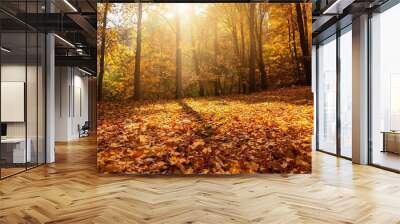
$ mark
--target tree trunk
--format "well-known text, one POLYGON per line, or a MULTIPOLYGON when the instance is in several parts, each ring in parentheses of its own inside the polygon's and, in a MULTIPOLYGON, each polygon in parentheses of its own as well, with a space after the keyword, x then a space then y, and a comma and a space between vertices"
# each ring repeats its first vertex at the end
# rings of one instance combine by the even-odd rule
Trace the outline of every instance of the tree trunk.
POLYGON ((178 99, 182 98, 182 61, 181 42, 181 30, 180 17, 180 13, 178 9, 176 11, 176 99, 178 99))
MULTIPOLYGON (((259 40, 260 47, 259 51, 259 66, 260 74, 261 84, 261 88, 262 90, 266 90, 268 86, 267 83, 267 72, 266 74, 264 59, 262 51, 263 51, 262 46, 262 40, 259 40)), ((262 39, 260 35, 259 39, 262 39)))
POLYGON ((139 3, 138 8, 137 27, 136 46, 135 62, 134 81, 134 99, 137 100, 141 100, 142 96, 141 87, 141 69, 140 71, 141 63, 141 39, 142 27, 141 29, 142 21, 142 3, 139 3))
POLYGON ((302 48, 303 58, 303 64, 305 71, 305 77, 304 84, 307 85, 311 85, 311 61, 309 43, 308 37, 305 32, 305 25, 307 25, 307 21, 303 21, 303 13, 307 13, 302 11, 301 6, 300 4, 296 4, 296 6, 297 22, 300 36, 301 50, 302 48))
POLYGON ((306 4, 302 4, 303 18, 304 23, 306 23, 305 27, 304 25, 305 35, 308 39, 309 38, 308 34, 308 30, 307 15, 307 8, 306 10, 307 5, 306 4))
POLYGON ((163 45, 161 44, 160 43, 159 60, 158 62, 159 66, 159 82, 158 91, 159 99, 162 98, 163 98, 163 88, 164 90, 163 83, 163 71, 164 73, 163 68, 163 66, 161 66, 163 61, 162 58, 163 49, 163 45))
MULTIPOLYGON (((238 91, 240 94, 240 81, 243 75, 242 74, 242 67, 240 62, 241 60, 240 52, 239 47, 237 32, 237 28, 235 23, 232 18, 232 32, 231 30, 232 38, 232 42, 234 49, 235 56, 234 61, 235 66, 237 71, 238 77, 238 84, 239 86, 238 91)), ((230 93, 232 93, 234 83, 234 79, 232 76, 232 84, 231 88, 230 93)))
POLYGON ((219 70, 219 66, 218 57, 219 52, 218 33, 218 26, 217 21, 214 21, 214 60, 214 65, 215 69, 214 70, 216 77, 214 88, 215 96, 219 96, 220 95, 221 87, 219 70))
POLYGON ((249 37, 250 45, 249 64, 249 92, 251 93, 256 91, 255 69, 256 57, 255 35, 255 29, 254 31, 255 25, 255 4, 250 4, 249 21, 249 32, 250 36, 249 37))
POLYGON ((231 24, 232 26, 231 34, 232 36, 232 41, 235 55, 238 61, 240 60, 239 46, 238 41, 237 33, 237 29, 236 25, 234 21, 233 20, 231 24))
POLYGON ((296 32, 295 25, 293 19, 292 6, 290 6, 289 11, 288 25, 289 41, 289 47, 291 51, 293 62, 296 66, 296 77, 295 75, 296 80, 296 84, 301 84, 299 83, 301 80, 300 73, 300 69, 298 55, 297 51, 296 38, 296 32), (293 40, 293 45, 292 43, 293 40))
POLYGON ((107 20, 107 16, 109 8, 109 3, 105 3, 105 7, 103 17, 103 29, 101 35, 101 42, 100 61, 100 70, 98 80, 97 97, 98 101, 101 101, 103 97, 102 95, 104 74, 105 60, 105 48, 106 34, 107 20))
POLYGON ((241 44, 241 52, 240 50, 241 57, 240 61, 241 71, 239 79, 239 93, 245 93, 247 92, 246 85, 243 81, 244 76, 243 71, 245 70, 246 66, 246 56, 245 51, 246 53, 245 44, 244 27, 244 23, 242 15, 241 17, 240 22, 240 26, 241 44))
MULTIPOLYGON (((204 88, 200 73, 199 63, 198 52, 198 47, 196 44, 194 30, 194 25, 196 25, 194 19, 196 18, 193 18, 193 23, 195 23, 191 25, 191 37, 192 53, 194 68, 196 75, 198 79, 199 91, 199 96, 203 97, 204 95, 204 88)), ((191 14, 194 15, 194 10, 192 5, 191 10, 191 14)))
MULTIPOLYGON (((207 52, 205 51, 208 51, 203 49, 208 49, 209 37, 209 30, 206 30, 202 29, 202 35, 201 33, 202 38, 200 43, 199 41, 200 46, 199 49, 198 53, 199 51, 198 57, 199 55, 199 59, 202 59, 202 55, 204 54, 203 51, 207 52)), ((207 76, 206 76, 204 80, 202 80, 202 83, 204 91, 204 96, 208 96, 210 95, 209 86, 209 80, 207 76)), ((200 62, 204 63, 203 60, 202 60, 198 62, 200 62)), ((201 68, 201 65, 200 66, 201 68)))
POLYGON ((258 44, 257 44, 259 49, 258 50, 258 63, 260 72, 261 88, 262 90, 266 90, 267 88, 267 76, 265 68, 265 64, 263 54, 263 38, 262 40, 263 32, 263 25, 264 15, 261 9, 261 7, 263 6, 259 5, 260 9, 259 10, 259 17, 258 32, 256 28, 256 33, 258 44))

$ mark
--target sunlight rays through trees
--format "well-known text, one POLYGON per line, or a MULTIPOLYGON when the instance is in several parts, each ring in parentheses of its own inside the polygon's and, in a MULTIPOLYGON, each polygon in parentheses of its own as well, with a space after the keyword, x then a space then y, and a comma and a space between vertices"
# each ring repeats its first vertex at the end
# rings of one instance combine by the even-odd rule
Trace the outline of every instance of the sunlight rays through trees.
POLYGON ((99 46, 99 99, 109 100, 179 98, 183 97, 224 95, 254 92, 271 88, 299 85, 310 85, 310 53, 308 49, 311 43, 311 23, 305 21, 311 16, 310 4, 297 5, 293 4, 238 4, 226 3, 214 4, 184 3, 158 4, 154 3, 132 4, 121 4, 113 3, 106 8, 106 4, 99 4, 98 16, 99 26, 98 38, 99 46), (102 43, 107 49, 104 53, 101 49, 102 43), (142 10, 137 9, 141 4, 142 10))

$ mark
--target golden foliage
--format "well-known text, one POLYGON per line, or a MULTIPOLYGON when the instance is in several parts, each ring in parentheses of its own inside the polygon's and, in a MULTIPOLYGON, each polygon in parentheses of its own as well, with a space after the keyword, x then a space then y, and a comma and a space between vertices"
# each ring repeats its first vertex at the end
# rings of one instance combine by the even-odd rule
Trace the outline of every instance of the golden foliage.
MULTIPOLYGON (((186 7, 181 12, 181 26, 182 76, 183 96, 188 97, 200 96, 200 82, 204 91, 205 96, 216 95, 218 91, 228 94, 249 92, 248 73, 248 68, 250 40, 250 28, 248 22, 249 8, 250 4, 203 4, 181 4, 186 7)), ((262 33, 257 34, 257 39, 262 42, 257 44, 257 61, 262 54, 266 80, 268 88, 285 87, 300 83, 312 74, 306 74, 305 67, 310 64, 301 52, 301 43, 296 21, 295 5, 286 3, 276 4, 257 4, 256 17, 258 33, 262 27, 262 33)), ((141 89, 144 99, 171 99, 175 97, 176 87, 176 20, 175 13, 177 5, 173 4, 145 3, 143 13, 141 51, 140 65, 141 89)), ((105 54, 104 81, 101 87, 103 91, 103 100, 126 100, 133 97, 134 87, 135 55, 137 45, 135 40, 138 32, 136 25, 138 3, 129 4, 111 3, 105 41, 106 49, 105 54)), ((100 47, 101 38, 100 31, 104 29, 101 18, 104 11, 104 4, 98 4, 98 62, 101 56, 100 47)), ((257 89, 261 89, 261 80, 260 69, 257 65, 255 81, 257 89)), ((311 26, 311 7, 307 7, 305 14, 308 19, 306 25, 311 26)), ((308 27, 310 36, 312 28, 308 27)), ((309 41, 311 45, 311 35, 309 41)))
POLYGON ((313 117, 312 94, 309 87, 296 87, 279 89, 248 95, 236 95, 232 96, 162 101, 148 101, 123 104, 119 103, 101 102, 98 107, 98 167, 101 172, 108 173, 139 173, 144 174, 151 173, 174 174, 178 173, 189 174, 195 173, 206 174, 271 173, 311 173, 311 138, 313 126, 313 117))

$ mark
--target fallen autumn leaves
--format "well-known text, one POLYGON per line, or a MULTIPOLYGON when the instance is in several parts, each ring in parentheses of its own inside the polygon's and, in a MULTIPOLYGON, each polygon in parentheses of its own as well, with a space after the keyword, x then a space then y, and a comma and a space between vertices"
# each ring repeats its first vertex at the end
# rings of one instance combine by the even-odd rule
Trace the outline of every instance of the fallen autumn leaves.
POLYGON ((103 102, 98 105, 98 126, 97 130, 98 146, 98 167, 100 172, 109 173, 135 173, 146 174, 150 173, 219 174, 260 173, 311 173, 311 138, 313 126, 313 117, 312 94, 309 87, 297 87, 273 90, 249 95, 243 95, 162 101, 149 101, 130 103, 115 103, 103 102))

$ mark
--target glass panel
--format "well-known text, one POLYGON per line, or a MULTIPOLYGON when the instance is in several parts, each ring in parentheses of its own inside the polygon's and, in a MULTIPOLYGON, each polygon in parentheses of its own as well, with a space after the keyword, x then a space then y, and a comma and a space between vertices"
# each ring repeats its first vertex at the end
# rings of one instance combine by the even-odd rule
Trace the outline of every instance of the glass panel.
MULTIPOLYGON (((38 47, 39 43, 38 34, 35 30, 27 30, 27 85, 26 101, 27 107, 27 142, 28 146, 26 150, 31 151, 30 156, 30 162, 28 159, 27 167, 29 168, 37 166, 38 160, 38 97, 38 64, 39 60, 38 55, 38 47)), ((27 2, 26 13, 37 13, 39 10, 39 6, 37 0, 32 2, 27 2)), ((34 20, 39 17, 35 17, 31 19, 34 20)), ((38 21, 36 21, 30 21, 34 23, 38 21)))
POLYGON ((25 170, 26 161, 30 162, 30 150, 26 151, 26 135, 25 102, 26 80, 27 69, 26 64, 26 33, 5 33, 3 32, 1 36, 1 41, 3 49, 8 49, 1 51, 2 55, 1 68, 1 118, 3 129, 1 144, 2 168, 2 177, 8 176, 25 170))
POLYGON ((36 31, 32 27, 28 26, 20 20, 30 19, 23 13, 42 13, 45 9, 45 0, 35 1, 6 1, 0 1, 0 7, 10 14, 0 12, 0 20, 6 20, 6 23, 0 23, 1 57, 0 61, 1 69, 1 91, 2 95, 1 100, 2 143, 0 145, 0 177, 2 178, 16 173, 45 162, 45 77, 44 73, 45 57, 45 35, 36 31), (16 19, 8 15, 14 15, 20 19, 16 19))
POLYGON ((45 68, 44 70, 45 64, 45 56, 46 58, 45 49, 45 35, 40 33, 38 36, 39 40, 38 44, 38 60, 39 58, 38 65, 38 164, 42 164, 45 163, 45 68))
POLYGON ((318 49, 318 119, 318 149, 325 151, 332 153, 336 153, 336 40, 334 35, 332 38, 325 43, 321 44, 318 49))
POLYGON ((33 167, 37 165, 37 161, 38 153, 37 155, 38 146, 37 142, 38 122, 37 115, 38 117, 38 109, 37 105, 38 91, 37 85, 38 73, 38 69, 37 65, 38 61, 38 51, 37 47, 38 43, 38 37, 36 32, 32 32, 27 34, 28 42, 28 48, 27 79, 27 92, 26 96, 27 106, 27 139, 28 147, 27 149, 31 151, 30 156, 31 157, 27 164, 28 168, 33 167))
POLYGON ((347 157, 352 158, 352 34, 351 30, 341 35, 340 40, 340 98, 340 110, 341 132, 341 155, 347 157))
POLYGON ((399 41, 400 33, 399 29, 394 29, 400 20, 400 5, 397 5, 392 8, 380 14, 375 15, 372 19, 372 55, 371 106, 372 110, 371 114, 372 126, 372 163, 393 169, 400 170, 400 105, 399 101, 400 97, 400 64, 398 58, 398 54, 400 51, 400 43, 399 41))

